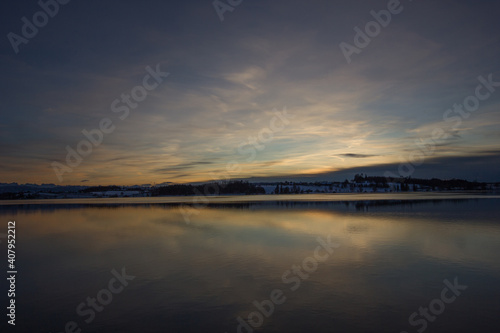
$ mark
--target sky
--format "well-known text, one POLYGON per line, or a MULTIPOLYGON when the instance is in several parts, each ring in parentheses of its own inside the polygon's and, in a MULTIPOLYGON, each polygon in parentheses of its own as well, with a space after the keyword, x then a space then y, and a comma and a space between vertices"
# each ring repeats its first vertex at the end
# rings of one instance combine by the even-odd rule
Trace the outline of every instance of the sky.
POLYGON ((500 181, 500 34, 500 3, 493 1, 442 0, 338 1, 281 1, 246 0, 218 1, 207 0, 179 1, 75 1, 60 0, 24 1, 6 0, 1 2, 0 83, 0 182, 106 185, 181 183, 228 179, 277 180, 343 180, 353 173, 420 178, 458 178, 483 181, 500 181))

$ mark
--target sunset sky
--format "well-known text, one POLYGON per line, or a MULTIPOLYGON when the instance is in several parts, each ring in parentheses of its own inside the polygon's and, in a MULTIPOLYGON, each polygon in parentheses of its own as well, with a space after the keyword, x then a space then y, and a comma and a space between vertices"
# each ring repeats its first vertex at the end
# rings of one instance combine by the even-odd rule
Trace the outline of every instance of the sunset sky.
POLYGON ((217 178, 298 179, 343 180, 350 171, 382 176, 385 172, 415 177, 454 177, 484 181, 500 181, 500 82, 500 54, 500 3, 496 1, 403 0, 389 22, 377 32, 347 60, 339 45, 345 42, 355 47, 355 26, 364 31, 367 23, 375 20, 370 11, 388 10, 388 1, 278 1, 244 0, 220 18, 211 0, 177 1, 72 1, 63 5, 33 37, 13 48, 11 32, 22 37, 23 16, 33 23, 33 15, 42 9, 36 1, 4 0, 1 4, 1 56, 0 182, 74 184, 133 184, 210 181, 217 178), (68 147, 76 151, 80 142, 87 139, 82 130, 90 131, 104 127, 101 144, 91 144, 92 150, 72 167, 67 162, 68 147), (474 111, 453 111, 454 105, 467 102, 474 111))

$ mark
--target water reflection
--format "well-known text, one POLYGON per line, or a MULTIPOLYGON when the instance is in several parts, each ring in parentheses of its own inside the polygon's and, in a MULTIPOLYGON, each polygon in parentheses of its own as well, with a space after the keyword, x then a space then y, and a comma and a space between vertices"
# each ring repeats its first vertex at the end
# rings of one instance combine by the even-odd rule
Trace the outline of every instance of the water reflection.
POLYGON ((417 331, 407 323, 409 315, 438 296, 443 288, 443 280, 458 277, 470 287, 455 303, 448 305, 445 313, 429 326, 429 331, 438 332, 450 331, 461 332, 500 328, 495 319, 499 309, 500 237, 498 198, 449 201, 361 202, 298 202, 224 203, 200 209, 198 214, 192 215, 190 224, 185 222, 177 204, 111 205, 60 205, 2 206, 0 216, 17 220, 19 272, 19 331, 61 332, 67 321, 74 320, 84 332, 237 331, 237 316, 245 318, 256 309, 252 302, 269 299, 271 290, 280 289, 287 298, 264 323, 259 330, 265 332, 344 332, 417 331), (106 286, 111 276, 110 271, 122 267, 137 278, 87 325, 75 310, 77 305, 106 286), (341 246, 293 291, 282 279, 282 274, 313 254, 319 237, 330 237, 341 246))

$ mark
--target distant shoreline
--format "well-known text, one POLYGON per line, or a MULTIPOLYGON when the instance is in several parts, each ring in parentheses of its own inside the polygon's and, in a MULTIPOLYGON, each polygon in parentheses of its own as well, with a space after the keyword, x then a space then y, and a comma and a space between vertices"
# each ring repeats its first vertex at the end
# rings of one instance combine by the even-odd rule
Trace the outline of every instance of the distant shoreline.
POLYGON ((34 184, 0 183, 0 201, 9 200, 41 200, 74 199, 134 198, 191 197, 235 196, 256 195, 298 195, 321 194, 365 194, 414 193, 487 193, 491 194, 500 193, 500 183, 483 183, 457 179, 440 180, 442 179, 388 178, 358 174, 352 180, 321 182, 292 182, 252 183, 242 180, 219 181, 199 184, 173 184, 121 186, 117 185, 99 186, 63 186, 51 184, 38 185, 34 184))

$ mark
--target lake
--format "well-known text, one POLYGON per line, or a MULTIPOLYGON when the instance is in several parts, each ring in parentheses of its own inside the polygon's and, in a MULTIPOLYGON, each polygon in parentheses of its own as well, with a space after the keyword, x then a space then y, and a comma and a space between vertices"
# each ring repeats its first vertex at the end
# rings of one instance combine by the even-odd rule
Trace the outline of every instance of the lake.
MULTIPOLYGON (((7 233, 7 221, 16 221, 16 332, 257 332, 498 332, 500 328, 500 197, 470 194, 409 193, 405 194, 300 195, 282 196, 241 196, 210 198, 140 198, 1 202, 0 211, 3 228, 0 233, 7 233)), ((4 234, 1 246, 2 258, 6 258, 6 242, 4 234)), ((2 293, 9 289, 4 279, 2 293)))

